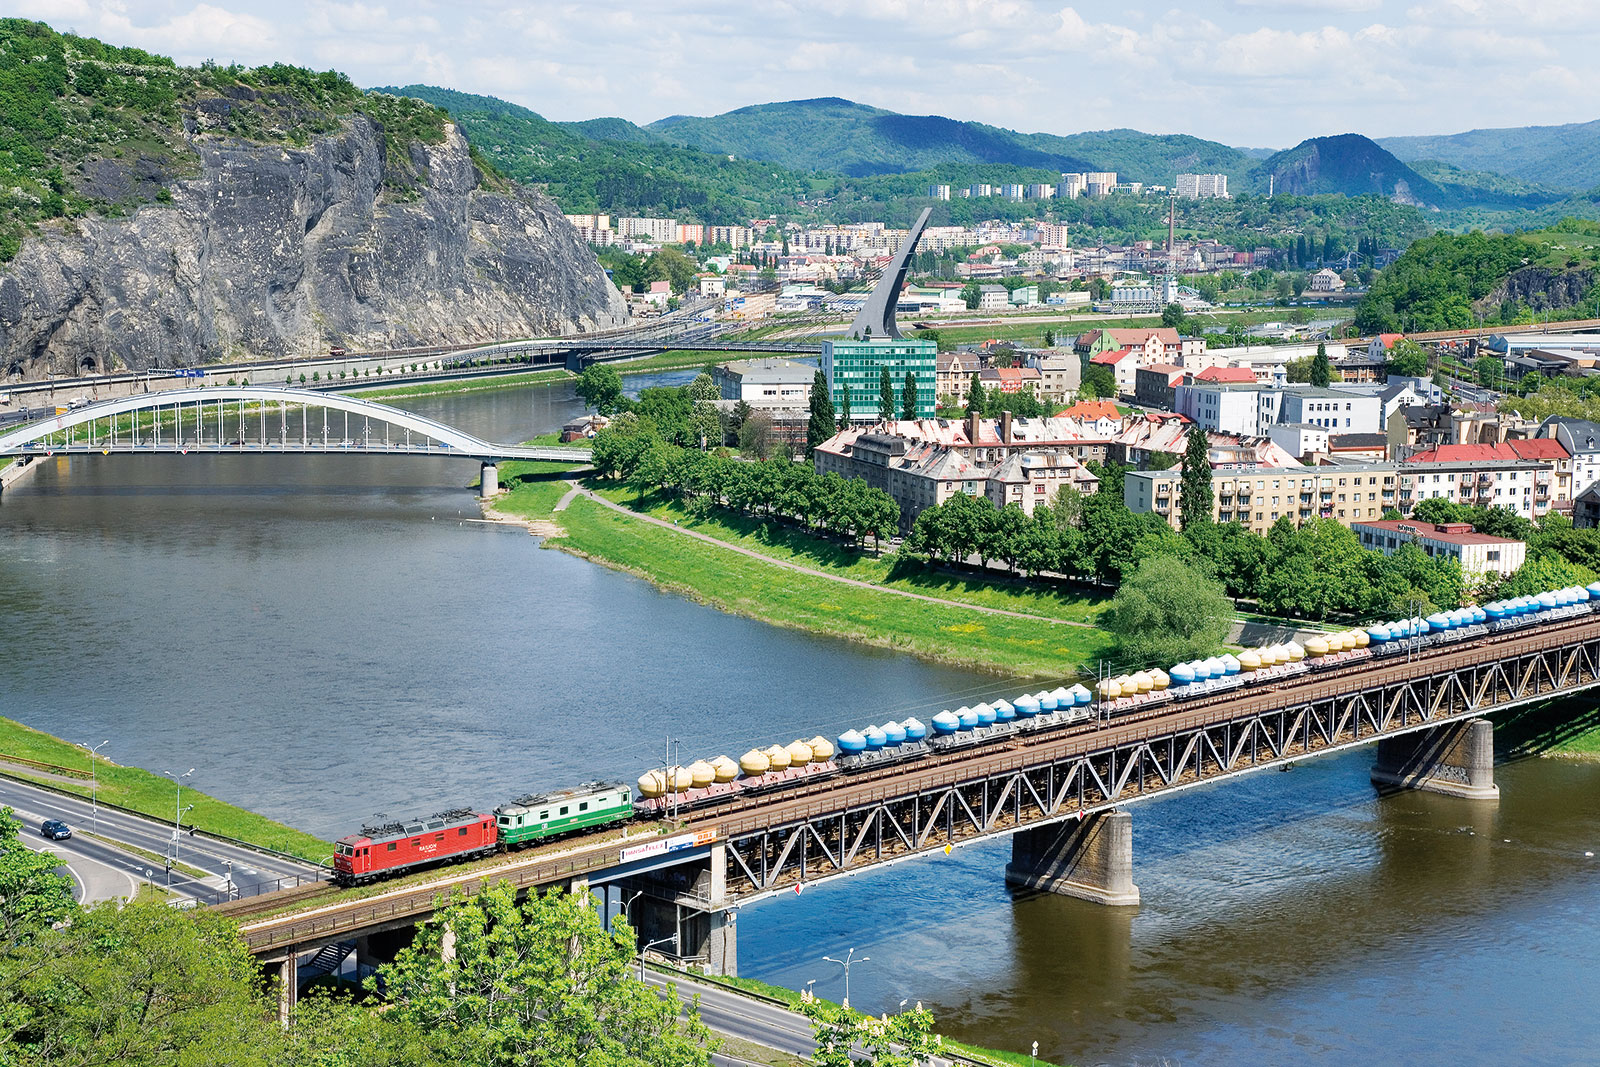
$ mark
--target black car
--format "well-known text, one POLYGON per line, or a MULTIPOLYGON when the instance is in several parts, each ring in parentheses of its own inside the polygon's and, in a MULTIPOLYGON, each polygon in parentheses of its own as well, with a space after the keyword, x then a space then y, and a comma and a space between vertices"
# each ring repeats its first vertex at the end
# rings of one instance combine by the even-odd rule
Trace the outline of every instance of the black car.
POLYGON ((71 838, 73 830, 64 822, 59 820, 51 819, 43 821, 40 828, 41 836, 54 840, 62 840, 71 838))

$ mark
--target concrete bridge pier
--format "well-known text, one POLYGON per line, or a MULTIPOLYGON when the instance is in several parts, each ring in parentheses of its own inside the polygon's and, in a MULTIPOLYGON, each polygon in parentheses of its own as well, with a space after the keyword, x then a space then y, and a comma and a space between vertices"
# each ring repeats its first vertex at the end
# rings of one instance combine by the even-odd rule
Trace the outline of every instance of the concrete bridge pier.
POLYGON ((1012 837, 1013 856, 1005 871, 1008 884, 1019 888, 1050 892, 1113 906, 1137 906, 1141 895, 1132 880, 1132 832, 1130 812, 1113 810, 1017 832, 1012 837))
POLYGON ((497 466, 493 463, 483 462, 481 468, 480 497, 486 499, 497 495, 499 491, 497 466))
POLYGON ((286 1030, 290 1027, 293 1013, 298 1001, 298 954, 291 949, 279 965, 279 981, 278 998, 279 1020, 281 1027, 286 1030))
POLYGON ((1497 801, 1500 792, 1494 781, 1493 726, 1487 719, 1473 719, 1379 740, 1371 780, 1382 789, 1415 789, 1468 799, 1497 801))

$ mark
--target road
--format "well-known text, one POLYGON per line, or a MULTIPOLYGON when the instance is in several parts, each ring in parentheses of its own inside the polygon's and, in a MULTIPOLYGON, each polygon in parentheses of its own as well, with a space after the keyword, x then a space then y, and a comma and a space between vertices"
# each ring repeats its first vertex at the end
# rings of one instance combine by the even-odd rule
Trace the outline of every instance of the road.
POLYGON ((699 1010, 702 1021, 717 1033, 742 1039, 809 1059, 816 1050, 810 1022, 803 1016, 786 1008, 676 974, 652 970, 648 972, 649 985, 674 987, 683 1003, 688 1004, 697 994, 700 998, 699 1010))
MULTIPOLYGON (((52 848, 64 857, 87 901, 128 895, 127 879, 132 871, 143 881, 143 870, 152 869, 154 881, 166 885, 164 864, 141 856, 133 856, 87 835, 97 831, 99 837, 164 857, 172 841, 172 825, 148 817, 100 808, 97 819, 92 817, 90 801, 49 791, 15 779, 0 777, 0 806, 12 806, 24 823, 23 840, 52 848), (46 818, 64 819, 74 829, 74 838, 53 844, 38 836, 39 823, 46 818)), ((179 839, 179 863, 207 872, 203 881, 174 870, 171 883, 173 890, 211 903, 224 893, 229 876, 240 894, 275 888, 279 879, 314 878, 318 869, 298 861, 272 856, 210 838, 184 835, 179 839)))

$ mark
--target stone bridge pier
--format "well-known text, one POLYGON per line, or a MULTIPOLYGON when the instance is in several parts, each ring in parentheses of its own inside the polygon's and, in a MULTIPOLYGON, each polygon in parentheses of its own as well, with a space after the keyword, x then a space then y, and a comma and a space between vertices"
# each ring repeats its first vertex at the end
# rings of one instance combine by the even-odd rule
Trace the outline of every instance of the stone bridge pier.
POLYGON ((1111 810, 1019 831, 1012 836, 1013 857, 1006 869, 1006 879, 1009 885, 1024 889, 1056 893, 1098 903, 1116 906, 1139 905, 1140 893, 1132 878, 1132 838, 1131 813, 1120 810, 1111 810))
POLYGON ((1415 789, 1468 799, 1497 801, 1500 792, 1494 780, 1493 726, 1487 719, 1470 719, 1379 740, 1371 780, 1381 789, 1415 789))

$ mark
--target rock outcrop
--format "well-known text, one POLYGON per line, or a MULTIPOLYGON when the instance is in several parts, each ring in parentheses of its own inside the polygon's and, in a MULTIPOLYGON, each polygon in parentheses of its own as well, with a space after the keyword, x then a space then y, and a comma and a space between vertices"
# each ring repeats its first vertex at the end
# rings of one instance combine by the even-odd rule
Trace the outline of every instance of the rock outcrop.
POLYGON ((377 349, 590 331, 623 324, 627 317, 625 302, 551 200, 525 187, 488 188, 459 132, 450 125, 441 144, 411 144, 411 166, 427 178, 410 194, 386 190, 383 133, 370 118, 356 114, 336 132, 299 149, 194 135, 200 173, 169 182, 170 202, 146 205, 127 217, 82 217, 29 238, 13 261, 0 270, 0 373, 15 375, 188 366, 211 360, 313 354, 331 347, 377 349))
POLYGON ((1579 305, 1595 284, 1595 274, 1590 268, 1573 268, 1560 271, 1545 267, 1529 266, 1511 272, 1477 305, 1484 312, 1510 301, 1517 301, 1536 311, 1571 308, 1579 305))

